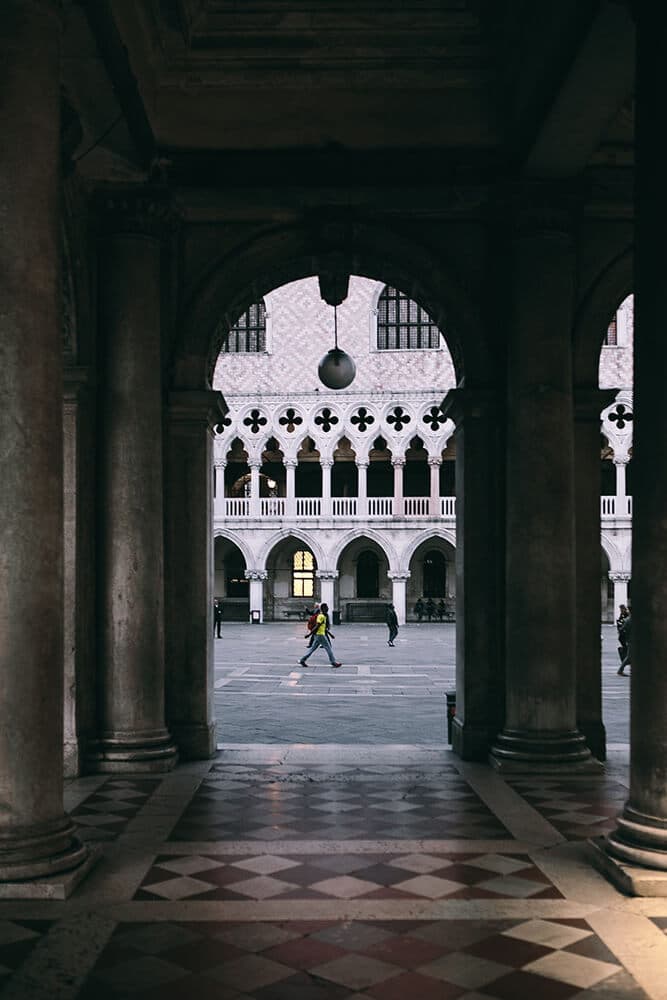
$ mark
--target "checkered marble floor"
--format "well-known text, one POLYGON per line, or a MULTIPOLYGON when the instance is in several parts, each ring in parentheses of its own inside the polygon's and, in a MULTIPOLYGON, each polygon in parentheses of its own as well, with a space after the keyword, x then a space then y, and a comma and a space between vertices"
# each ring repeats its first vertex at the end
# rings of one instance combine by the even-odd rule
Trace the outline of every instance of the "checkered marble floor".
POLYGON ((604 998, 608 1000, 665 1000, 664 971, 667 967, 667 901, 636 901, 618 894, 590 864, 583 828, 595 835, 612 817, 613 798, 626 799, 622 779, 506 779, 485 765, 465 764, 440 747, 295 747, 249 747, 223 751, 214 760, 184 764, 163 777, 97 775, 68 786, 68 802, 81 832, 102 850, 102 858, 69 901, 54 903, 42 900, 0 901, 0 991, 10 1000, 429 1000, 604 998))
POLYGON ((256 923, 250 925, 231 922, 194 922, 119 924, 80 995, 80 1000, 119 1000, 130 995, 140 1000, 174 1000, 181 998, 247 1000, 360 1000, 364 997, 380 1000, 428 1000, 500 998, 563 1000, 580 997, 646 997, 642 991, 584 919, 527 920, 441 921, 377 921, 256 923))

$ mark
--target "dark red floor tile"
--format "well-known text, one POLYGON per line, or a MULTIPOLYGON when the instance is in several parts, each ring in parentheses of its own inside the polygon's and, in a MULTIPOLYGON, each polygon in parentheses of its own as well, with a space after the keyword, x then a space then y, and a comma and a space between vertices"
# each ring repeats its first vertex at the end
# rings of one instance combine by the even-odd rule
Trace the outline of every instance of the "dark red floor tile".
POLYGON ((519 969, 526 964, 547 954, 554 950, 548 947, 504 935, 495 935, 475 943, 463 950, 467 953, 519 969))
POLYGON ((380 960, 392 963, 407 969, 412 969, 431 962, 445 954, 447 949, 437 945, 409 935, 398 935, 364 949, 361 953, 380 960))
POLYGON ((555 980, 521 971, 517 971, 504 976, 484 987, 484 992, 499 1000, 567 1000, 580 992, 580 988, 555 980))
POLYGON ((273 947, 263 952, 263 956, 299 970, 306 970, 344 956, 347 952, 343 949, 334 945, 308 937, 303 937, 273 947))
POLYGON ((206 938, 206 939, 189 943, 178 947, 169 949, 160 953, 160 958, 172 962, 185 968, 192 972, 202 971, 216 966, 224 962, 245 956, 247 952, 223 941, 206 938))
POLYGON ((367 994, 378 1000, 454 1000, 467 992, 466 988, 415 973, 410 972, 379 984, 366 990, 367 994))

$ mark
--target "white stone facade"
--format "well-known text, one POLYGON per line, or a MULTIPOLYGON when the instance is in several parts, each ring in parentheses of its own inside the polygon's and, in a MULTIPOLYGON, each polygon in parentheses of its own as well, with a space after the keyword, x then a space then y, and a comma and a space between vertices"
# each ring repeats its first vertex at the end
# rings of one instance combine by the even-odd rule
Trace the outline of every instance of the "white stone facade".
MULTIPOLYGON (((454 425, 438 409, 447 391, 455 386, 454 366, 444 341, 440 349, 377 351, 377 304, 383 284, 352 276, 348 298, 338 309, 338 344, 355 358, 356 377, 348 389, 328 391, 317 378, 317 363, 333 345, 333 309, 321 299, 316 278, 294 282, 266 294, 266 351, 255 354, 220 353, 214 380, 230 407, 214 446, 215 476, 214 532, 217 540, 215 590, 231 616, 244 617, 255 610, 261 619, 297 615, 308 602, 293 593, 291 561, 296 551, 308 550, 314 555, 314 596, 326 601, 344 616, 381 615, 388 600, 396 605, 400 620, 413 617, 416 600, 434 589, 429 568, 435 560, 443 572, 432 599, 452 617, 456 593, 455 568, 454 425), (370 597, 359 594, 359 559, 373 552, 378 566, 370 597), (230 558, 235 567, 235 597, 228 582, 230 558), (386 444, 381 450, 374 446, 380 436, 386 444)), ((616 491, 601 498, 603 618, 613 617, 614 605, 627 600, 631 545, 631 497, 627 495, 625 473, 632 443, 632 297, 619 306, 616 321, 617 345, 601 348, 600 388, 619 388, 617 398, 601 413, 601 432, 608 441, 616 471, 616 491)))

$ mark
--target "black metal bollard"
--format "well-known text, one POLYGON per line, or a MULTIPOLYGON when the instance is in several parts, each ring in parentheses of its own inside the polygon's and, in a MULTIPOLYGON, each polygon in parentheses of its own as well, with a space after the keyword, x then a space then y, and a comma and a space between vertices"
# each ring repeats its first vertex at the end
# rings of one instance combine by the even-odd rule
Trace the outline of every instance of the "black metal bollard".
POLYGON ((456 690, 450 690, 446 692, 447 718, 447 739, 450 746, 452 742, 452 729, 453 719, 456 713, 456 690))

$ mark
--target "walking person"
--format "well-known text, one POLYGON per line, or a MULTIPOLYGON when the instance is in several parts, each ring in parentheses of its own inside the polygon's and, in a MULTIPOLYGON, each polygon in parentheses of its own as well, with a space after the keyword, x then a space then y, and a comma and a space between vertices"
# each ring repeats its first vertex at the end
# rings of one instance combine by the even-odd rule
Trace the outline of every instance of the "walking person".
POLYGON ((320 611, 320 603, 315 601, 311 612, 307 621, 307 627, 308 631, 305 637, 309 640, 308 645, 309 650, 312 646, 315 638, 315 629, 317 621, 317 616, 320 611))
POLYGON ((632 628, 632 616, 629 612, 625 618, 619 634, 621 645, 625 648, 625 652, 622 658, 620 667, 617 671, 618 675, 625 676, 625 667, 631 664, 632 628))
POLYGON ((222 638, 221 631, 221 626, 223 618, 223 610, 222 603, 216 598, 214 601, 214 635, 218 638, 222 638))
POLYGON ((397 615, 393 604, 389 604, 387 608, 386 617, 386 622, 389 632, 388 646, 393 647, 394 645, 394 639, 398 636, 399 627, 397 615))
POLYGON ((299 660, 299 664, 303 667, 309 666, 306 661, 315 651, 319 647, 323 648, 327 655, 332 668, 339 668, 342 664, 335 659, 331 645, 330 640, 336 637, 329 630, 328 606, 326 603, 322 603, 316 621, 315 626, 312 632, 314 635, 314 640, 308 652, 299 660))
POLYGON ((627 645, 624 640, 623 631, 625 621, 629 615, 629 611, 626 605, 622 604, 619 607, 619 616, 616 622, 619 646, 618 647, 618 654, 621 661, 623 660, 627 651, 627 645))

